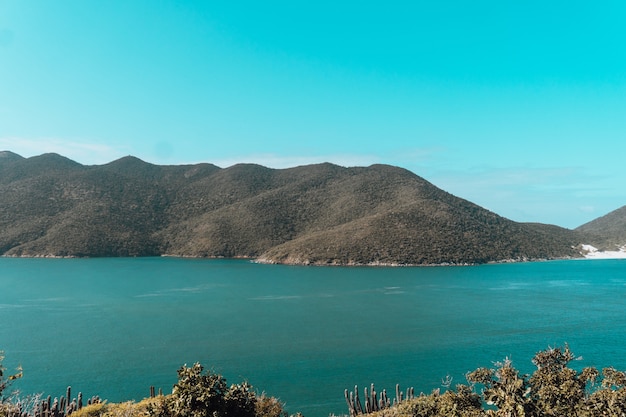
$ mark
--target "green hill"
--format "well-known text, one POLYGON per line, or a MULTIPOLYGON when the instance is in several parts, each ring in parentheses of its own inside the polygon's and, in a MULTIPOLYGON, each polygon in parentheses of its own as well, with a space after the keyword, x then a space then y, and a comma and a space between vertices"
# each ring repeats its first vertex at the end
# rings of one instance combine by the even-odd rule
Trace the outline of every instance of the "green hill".
POLYGON ((600 249, 607 250, 615 250, 626 245, 626 206, 622 207, 579 227, 574 230, 589 236, 589 243, 600 249))
POLYGON ((203 257, 238 257, 255 258, 266 262, 316 264, 402 264, 481 263, 495 261, 560 258, 580 255, 572 247, 584 241, 577 232, 549 225, 516 223, 441 190, 422 178, 402 168, 384 165, 346 168, 327 163, 278 170, 251 164, 239 164, 225 169, 209 164, 166 166, 153 165, 129 156, 104 165, 85 166, 53 153, 26 159, 4 151, 0 160, 0 253, 9 256, 146 256, 165 255, 203 257))

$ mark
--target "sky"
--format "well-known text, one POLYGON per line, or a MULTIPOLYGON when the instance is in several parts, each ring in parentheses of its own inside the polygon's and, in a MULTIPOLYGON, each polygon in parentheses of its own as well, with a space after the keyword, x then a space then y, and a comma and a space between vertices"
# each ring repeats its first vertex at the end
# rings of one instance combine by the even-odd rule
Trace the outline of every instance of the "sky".
POLYGON ((404 167, 449 192, 516 221, 550 223, 572 229, 626 204, 626 1, 550 1, 325 1, 0 0, 0 148, 29 157, 53 151, 86 165, 104 164, 129 154, 155 164, 212 163, 222 167, 245 162, 280 168, 323 162, 355 167, 381 163, 404 167))

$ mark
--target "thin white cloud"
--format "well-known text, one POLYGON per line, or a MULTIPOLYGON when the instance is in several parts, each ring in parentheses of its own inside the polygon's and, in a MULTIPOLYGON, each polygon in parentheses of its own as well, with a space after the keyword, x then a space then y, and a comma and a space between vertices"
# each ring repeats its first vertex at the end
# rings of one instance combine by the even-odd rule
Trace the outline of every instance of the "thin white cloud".
POLYGON ((274 153, 267 153, 244 155, 240 156, 201 161, 194 162, 209 162, 222 167, 226 167, 241 163, 254 163, 265 166, 278 169, 327 162, 347 167, 360 166, 368 166, 374 164, 387 164, 405 167, 409 167, 416 164, 431 160, 442 149, 426 148, 407 148, 399 151, 387 152, 377 154, 365 153, 361 154, 357 153, 341 154, 299 155, 281 155, 274 153))
POLYGON ((624 204, 619 197, 624 195, 619 179, 612 178, 603 173, 595 173, 581 167, 511 167, 504 168, 464 170, 454 171, 450 170, 437 172, 428 179, 437 186, 453 194, 469 200, 508 218, 519 221, 532 221, 556 224, 567 227, 576 227, 590 220, 599 212, 611 207, 616 208, 624 204))
POLYGON ((85 165, 95 165, 108 163, 123 156, 132 155, 151 163, 158 164, 180 164, 211 163, 221 167, 227 167, 241 163, 252 163, 278 169, 328 162, 347 167, 354 166, 367 166, 380 163, 407 167, 417 162, 422 162, 431 158, 439 150, 412 148, 385 154, 360 154, 356 153, 342 154, 302 155, 283 155, 271 152, 225 157, 212 158, 210 154, 205 156, 199 154, 191 160, 183 157, 179 160, 172 160, 170 153, 158 152, 160 144, 155 145, 157 151, 148 153, 141 153, 129 146, 112 146, 106 144, 75 140, 69 140, 58 138, 40 138, 0 137, 0 150, 7 150, 18 154, 24 157, 30 157, 40 155, 44 153, 57 153, 85 165))
POLYGON ((578 208, 580 212, 587 213, 594 213, 597 211, 595 206, 591 205, 586 205, 588 206, 581 206, 578 208))
POLYGON ((513 189, 520 187, 537 191, 544 191, 548 192, 561 191, 582 192, 586 190, 598 190, 597 183, 603 179, 599 176, 590 174, 586 169, 579 167, 539 167, 535 168, 523 167, 513 167, 509 168, 475 169, 460 171, 445 170, 437 172, 432 176, 438 185, 456 188, 469 186, 473 189, 481 189, 491 191, 513 189))
POLYGON ((92 143, 54 138, 39 138, 35 139, 12 137, 0 137, 0 150, 5 150, 13 152, 25 157, 30 157, 40 155, 46 153, 57 153, 85 165, 89 165, 104 164, 127 154, 122 149, 118 149, 104 144, 92 143))
POLYGON ((209 162, 221 167, 228 167, 240 163, 253 163, 276 169, 328 162, 343 166, 365 166, 382 162, 379 157, 370 155, 323 155, 301 156, 286 156, 268 153, 269 154, 262 154, 248 155, 229 158, 220 158, 209 161, 195 161, 198 162, 209 162))

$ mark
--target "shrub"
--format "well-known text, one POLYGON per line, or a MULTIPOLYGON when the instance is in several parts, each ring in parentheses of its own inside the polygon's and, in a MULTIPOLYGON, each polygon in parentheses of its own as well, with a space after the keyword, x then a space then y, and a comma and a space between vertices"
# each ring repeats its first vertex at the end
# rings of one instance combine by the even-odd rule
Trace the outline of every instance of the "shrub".
POLYGON ((22 371, 21 367, 17 367, 17 371, 19 371, 15 374, 10 374, 5 376, 6 372, 6 368, 3 365, 4 356, 4 352, 0 350, 0 403, 4 403, 6 400, 5 396, 5 392, 9 387, 12 382, 17 379, 22 377, 22 371))
POLYGON ((256 413, 256 395, 249 384, 246 381, 241 384, 232 384, 224 396, 225 404, 225 411, 224 415, 230 417, 255 417, 256 413))
POLYGON ((575 359, 567 344, 564 348, 553 348, 537 353, 533 359, 533 363, 538 367, 530 379, 531 394, 538 408, 545 417, 553 416, 576 415, 584 408, 586 397, 586 387, 588 382, 592 382, 596 379, 598 372, 593 368, 586 368, 580 373, 568 367, 569 363, 575 359))
POLYGON ((105 415, 107 410, 109 406, 106 402, 99 402, 94 404, 90 404, 81 408, 81 409, 76 411, 72 413, 72 417, 99 417, 105 415))
POLYGON ((449 390, 442 394, 437 390, 433 391, 430 395, 420 395, 408 401, 404 401, 395 407, 398 411, 393 414, 393 409, 380 411, 379 415, 383 416, 394 415, 398 417, 408 416, 415 417, 475 417, 482 416, 482 405, 480 396, 472 391, 471 387, 466 385, 458 384, 455 390, 449 390))
POLYGON ((524 376, 520 376, 518 371, 512 365, 512 363, 508 358, 501 362, 496 363, 497 369, 480 368, 468 374, 467 378, 470 383, 477 383, 483 385, 482 395, 484 400, 487 405, 494 405, 497 409, 495 415, 508 417, 533 415, 535 405, 530 396, 530 390, 528 382, 524 376))
POLYGON ((626 372, 617 371, 613 368, 604 368, 602 372, 603 378, 601 388, 592 393, 587 400, 585 409, 584 416, 600 416, 621 417, 626 415, 626 372))
POLYGON ((269 397, 264 394, 260 394, 257 398, 255 410, 258 417, 288 417, 288 413, 284 410, 284 406, 277 398, 273 397, 269 397))
POLYGON ((192 367, 182 366, 178 372, 178 381, 175 385, 168 403, 172 415, 176 417, 255 417, 256 395, 249 384, 245 382, 228 387, 225 379, 220 375, 209 372, 203 373, 203 366, 196 362, 192 367))
POLYGON ((223 414, 224 407, 224 396, 227 389, 225 379, 218 375, 209 373, 207 374, 202 374, 203 368, 199 363, 195 363, 192 367, 183 366, 178 371, 178 381, 174 386, 172 393, 170 405, 174 415, 182 417, 211 417, 215 414, 219 415, 223 414))

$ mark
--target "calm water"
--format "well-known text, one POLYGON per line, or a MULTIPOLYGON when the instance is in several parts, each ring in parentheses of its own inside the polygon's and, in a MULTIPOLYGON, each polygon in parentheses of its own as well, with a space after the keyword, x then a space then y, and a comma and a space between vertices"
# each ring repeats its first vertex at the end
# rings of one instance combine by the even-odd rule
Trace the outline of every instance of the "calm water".
POLYGON ((427 392, 441 385, 442 378, 451 375, 454 383, 464 382, 464 373, 509 356, 523 371, 532 371, 531 357, 539 350, 568 342, 575 353, 584 357, 576 366, 613 366, 626 370, 626 260, 569 261, 460 267, 384 268, 299 267, 259 265, 244 261, 159 258, 119 259, 0 259, 0 348, 6 352, 6 367, 24 366, 24 378, 13 385, 24 393, 41 392, 60 397, 68 384, 90 396, 96 393, 112 402, 147 397, 150 384, 169 392, 176 379, 176 370, 183 364, 198 361, 226 377, 231 384, 246 379, 258 389, 282 399, 291 413, 301 411, 308 417, 319 417, 346 412, 343 389, 375 383, 379 389, 393 390, 396 383, 427 392))

